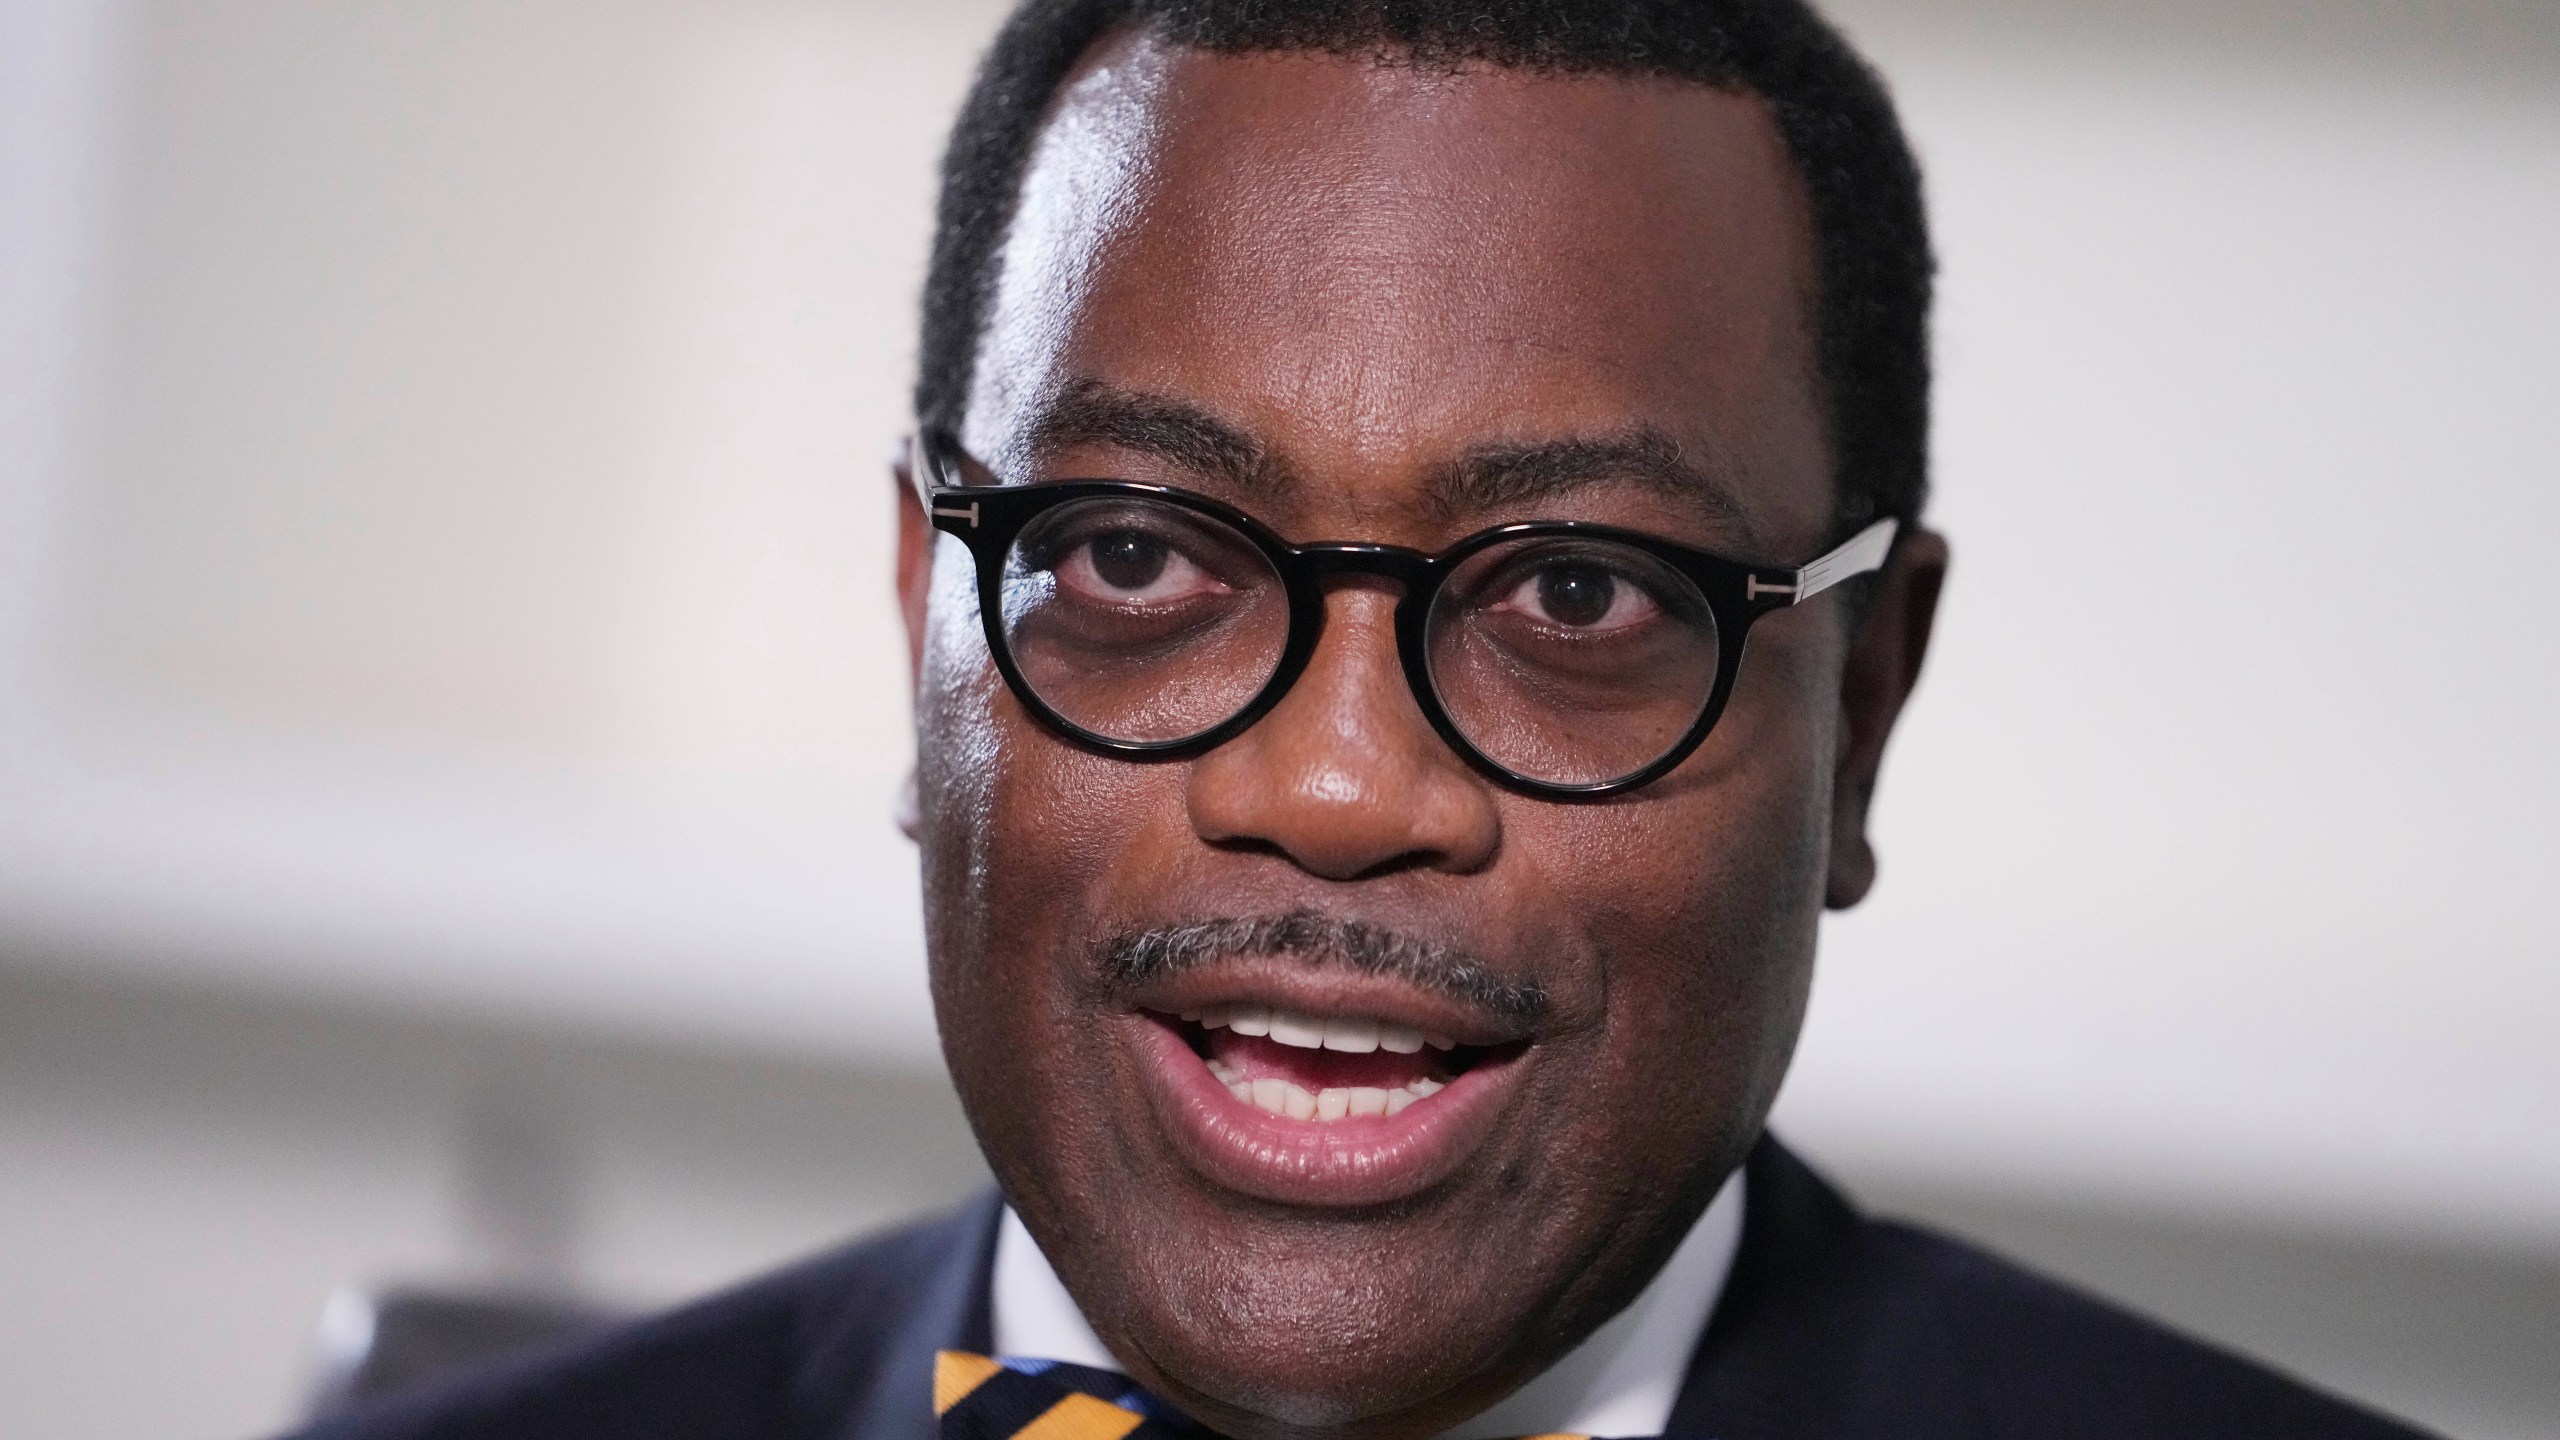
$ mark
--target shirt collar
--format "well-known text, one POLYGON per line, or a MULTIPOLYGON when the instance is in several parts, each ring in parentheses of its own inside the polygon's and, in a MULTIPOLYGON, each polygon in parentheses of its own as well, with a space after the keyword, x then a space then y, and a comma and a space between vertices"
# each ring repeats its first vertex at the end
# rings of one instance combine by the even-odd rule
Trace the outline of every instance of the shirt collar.
MULTIPOLYGON (((1694 1351, 1727 1280, 1742 1235, 1743 1173, 1738 1169, 1726 1181, 1667 1263, 1632 1303, 1538 1377, 1482 1414, 1446 1433, 1442 1440, 1474 1440, 1563 1432, 1600 1436, 1655 1436, 1664 1431, 1694 1351)), ((1008 1205, 999 1224, 991 1277, 992 1338, 998 1356, 1033 1356, 1113 1370, 1122 1368, 1104 1347, 1015 1212, 1008 1205)))

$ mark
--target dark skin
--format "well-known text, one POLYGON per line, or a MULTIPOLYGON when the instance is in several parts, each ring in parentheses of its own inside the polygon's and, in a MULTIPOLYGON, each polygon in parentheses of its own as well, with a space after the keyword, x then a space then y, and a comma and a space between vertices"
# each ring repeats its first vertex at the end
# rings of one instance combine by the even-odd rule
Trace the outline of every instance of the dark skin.
MULTIPOLYGON (((1355 583, 1331 591, 1323 645, 1287 699, 1244 735, 1194 761, 1136 764, 1075 749, 1030 720, 988 665, 969 566, 902 498, 898 579, 918 677, 918 806, 935 999, 952 1074, 998 1179, 1106 1344, 1138 1380, 1243 1440, 1425 1437, 1483 1410, 1569 1349, 1640 1291, 1759 1133, 1800 1031, 1821 908, 1855 903, 1875 878, 1865 818, 1887 735, 1917 676, 1948 551, 1935 534, 1907 530, 1863 597, 1838 592, 1762 620, 1719 728, 1668 778, 1604 804, 1563 804, 1513 793, 1467 767, 1424 723, 1396 662, 1389 590, 1355 583), (1152 1086, 1149 1034, 1180 995, 1134 993, 1102 981, 1097 947, 1128 928, 1306 910, 1461 947, 1548 997, 1533 1022, 1446 1017, 1508 1043, 1509 1087, 1451 1163, 1383 1204, 1258 1193, 1202 1168, 1152 1086)), ((1217 57, 1124 35, 1086 57, 1036 150, 962 438, 1008 482, 1103 475, 1181 485, 1243 505, 1292 540, 1365 539, 1435 549, 1488 525, 1531 518, 1607 520, 1762 564, 1798 565, 1840 540, 1810 328, 1816 274, 1803 189, 1761 100, 1674 81, 1424 69, 1313 55, 1217 57), (1507 472, 1495 461, 1526 452, 1564 460, 1507 472)), ((1286 956, 1225 966, 1230 982, 1299 983, 1286 956)))

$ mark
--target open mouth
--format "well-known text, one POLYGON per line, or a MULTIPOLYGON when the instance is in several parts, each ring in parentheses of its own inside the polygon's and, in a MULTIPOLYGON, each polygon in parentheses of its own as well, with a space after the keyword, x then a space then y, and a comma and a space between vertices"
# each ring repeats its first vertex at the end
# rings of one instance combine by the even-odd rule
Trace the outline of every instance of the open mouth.
MULTIPOLYGON (((1359 999, 1341 995, 1329 1014, 1264 1001, 1226 1000, 1191 1008, 1138 1010, 1154 1083, 1150 1088, 1170 1137, 1206 1175, 1228 1188, 1287 1203, 1333 1206, 1386 1203, 1414 1195, 1452 1174, 1484 1143, 1516 1094, 1528 1037, 1481 1044, 1363 1012, 1359 999)), ((1422 1008, 1389 1000, 1379 1008, 1422 1008)))
POLYGON ((1317 1015, 1263 1004, 1241 1003, 1185 1012, 1180 1017, 1183 1038, 1217 1081, 1238 1101, 1275 1116, 1328 1124, 1349 1119, 1397 1116, 1414 1104, 1429 1100, 1491 1053, 1482 1047, 1461 1047, 1450 1037, 1374 1017, 1317 1015))

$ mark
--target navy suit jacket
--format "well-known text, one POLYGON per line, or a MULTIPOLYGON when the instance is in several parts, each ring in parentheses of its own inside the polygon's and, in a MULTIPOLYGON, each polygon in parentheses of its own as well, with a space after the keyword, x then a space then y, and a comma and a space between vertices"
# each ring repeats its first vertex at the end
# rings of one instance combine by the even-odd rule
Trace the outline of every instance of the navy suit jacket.
MULTIPOLYGON (((1702 1339, 1666 1430, 1689 1440, 2149 1440, 2409 1439, 2417 1432, 1934 1234, 1866 1218, 1773 1139, 1764 1139, 1746 1164, 1745 1230, 1727 1286, 1702 1339)), ((1000 1201, 990 1192, 949 1216, 869 1241, 696 1304, 317 1426, 308 1440, 936 1440, 929 1385, 937 1349, 989 1349, 989 1270, 1000 1201)))

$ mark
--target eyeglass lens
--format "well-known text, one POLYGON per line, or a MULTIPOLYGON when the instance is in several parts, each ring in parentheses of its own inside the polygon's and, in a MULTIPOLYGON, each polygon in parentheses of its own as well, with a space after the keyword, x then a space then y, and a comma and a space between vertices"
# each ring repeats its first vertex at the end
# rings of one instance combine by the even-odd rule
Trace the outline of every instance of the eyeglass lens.
POLYGON ((1176 743, 1217 727, 1252 703, 1276 670, 1288 641, 1289 609, 1285 586, 1262 550, 1230 526, 1179 507, 1141 499, 1107 498, 1064 503, 1025 527, 1006 558, 1001 599, 1003 637, 1022 677, 1039 699, 1071 724, 1108 739, 1136 743, 1176 743))
POLYGON ((1440 587, 1428 615, 1425 656, 1434 689, 1451 722, 1488 759, 1517 775, 1552 784, 1579 785, 1610 782, 1641 770, 1672 750, 1690 731, 1712 696, 1720 659, 1713 611, 1692 581, 1645 551, 1608 540, 1534 538, 1497 544, 1468 556, 1440 587))
MULTIPOLYGON (((1692 581, 1641 548, 1591 538, 1533 537, 1496 544, 1467 557, 1439 587, 1426 620, 1427 671, 1441 708, 1464 737, 1496 765, 1533 781, 1563 785, 1601 784, 1638 772, 1673 749, 1693 726, 1713 694, 1720 657, 1713 611, 1692 581)), ((1061 504, 1024 528, 1005 560, 1000 609, 1003 639, 1027 688, 1068 723, 1115 742, 1169 745, 1209 732, 1244 710, 1267 686, 1288 647, 1290 607, 1285 584, 1260 546, 1228 525, 1183 507, 1142 498, 1113 496, 1061 504)))

